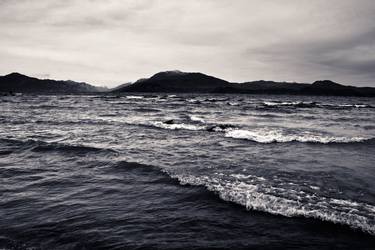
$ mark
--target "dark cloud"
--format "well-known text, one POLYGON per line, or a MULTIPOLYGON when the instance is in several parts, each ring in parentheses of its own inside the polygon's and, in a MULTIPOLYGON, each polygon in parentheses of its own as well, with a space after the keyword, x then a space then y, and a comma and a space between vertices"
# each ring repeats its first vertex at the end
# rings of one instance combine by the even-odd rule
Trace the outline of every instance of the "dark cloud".
POLYGON ((373 20, 375 5, 372 0, 333 0, 329 1, 287 0, 283 1, 239 0, 235 1, 225 0, 184 1, 164 0, 110 0, 106 1, 92 0, 42 0, 38 1, 22 0, 0 0, 0 73, 5 74, 11 71, 21 71, 30 75, 46 74, 59 79, 69 78, 101 84, 113 85, 146 76, 162 70, 175 69, 206 72, 231 81, 242 81, 258 79, 265 79, 309 82, 319 79, 329 78, 342 83, 375 86, 374 76, 375 48, 375 27, 373 20))

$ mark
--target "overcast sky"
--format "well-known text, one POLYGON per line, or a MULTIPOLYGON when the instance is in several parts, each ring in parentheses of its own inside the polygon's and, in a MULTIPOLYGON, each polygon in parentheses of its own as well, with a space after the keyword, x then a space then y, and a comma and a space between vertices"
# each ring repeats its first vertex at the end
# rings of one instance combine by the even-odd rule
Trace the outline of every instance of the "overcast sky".
POLYGON ((4 75, 15 71, 40 78, 69 79, 88 82, 98 85, 112 86, 152 75, 157 72, 166 70, 199 71, 231 81, 246 81, 262 79, 284 81, 312 82, 318 79, 330 79, 346 84, 366 86, 375 86, 375 0, 369 0, 171 0, 0 0, 0 74, 4 75))

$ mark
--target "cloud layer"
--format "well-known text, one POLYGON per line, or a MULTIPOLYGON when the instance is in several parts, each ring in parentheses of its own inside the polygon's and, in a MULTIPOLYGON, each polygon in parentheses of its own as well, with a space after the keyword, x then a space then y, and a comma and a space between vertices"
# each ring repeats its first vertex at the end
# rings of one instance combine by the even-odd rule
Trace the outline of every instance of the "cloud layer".
POLYGON ((148 76, 159 71, 178 69, 185 71, 200 71, 232 81, 244 81, 260 79, 289 81, 310 82, 319 79, 329 79, 348 84, 368 86, 375 86, 375 24, 373 17, 375 10, 375 3, 371 0, 287 0, 283 1, 275 0, 266 1, 258 0, 194 0, 186 1, 164 0, 63 0, 41 0, 37 1, 25 0, 0 0, 0 75, 15 71, 36 76, 46 75, 58 79, 72 79, 110 86, 148 76))

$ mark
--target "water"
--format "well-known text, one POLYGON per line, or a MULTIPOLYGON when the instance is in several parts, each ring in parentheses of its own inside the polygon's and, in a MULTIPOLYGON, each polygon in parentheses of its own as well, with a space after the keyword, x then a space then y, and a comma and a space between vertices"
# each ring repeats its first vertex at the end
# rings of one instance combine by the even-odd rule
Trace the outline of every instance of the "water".
POLYGON ((346 248, 373 249, 375 238, 375 100, 363 98, 229 95, 155 95, 137 94, 126 96, 48 96, 28 95, 0 98, 0 249, 96 249, 201 248, 318 249, 346 248))

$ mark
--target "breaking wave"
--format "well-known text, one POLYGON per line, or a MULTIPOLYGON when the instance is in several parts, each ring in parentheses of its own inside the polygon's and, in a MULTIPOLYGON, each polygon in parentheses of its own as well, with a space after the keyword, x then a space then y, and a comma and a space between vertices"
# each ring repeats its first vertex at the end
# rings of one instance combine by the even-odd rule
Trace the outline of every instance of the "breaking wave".
POLYGON ((142 99, 145 97, 143 96, 137 96, 133 95, 135 96, 131 95, 126 96, 126 99, 142 99))
POLYGON ((203 123, 205 123, 205 121, 202 117, 195 115, 189 115, 189 119, 192 121, 203 123))
POLYGON ((328 108, 337 109, 356 108, 375 108, 375 107, 367 104, 329 104, 327 103, 309 102, 296 101, 292 102, 270 101, 266 101, 262 103, 263 106, 270 107, 286 107, 307 108, 328 108))
POLYGON ((156 121, 150 123, 151 125, 158 128, 174 130, 194 130, 192 131, 205 130, 206 128, 206 127, 202 125, 188 124, 182 123, 166 122, 156 121))
POLYGON ((218 132, 223 132, 229 129, 234 129, 235 127, 234 125, 228 124, 208 124, 204 123, 204 120, 197 117, 193 118, 191 118, 195 120, 194 124, 190 123, 178 122, 174 120, 160 121, 153 121, 146 124, 136 124, 139 125, 143 125, 148 126, 165 129, 172 130, 184 130, 197 131, 218 132))
POLYGON ((322 133, 308 132, 310 131, 303 132, 297 131, 293 133, 286 133, 281 130, 273 129, 269 130, 265 129, 258 129, 256 128, 252 130, 238 128, 234 125, 228 124, 204 124, 202 119, 198 117, 191 118, 199 122, 194 124, 186 123, 179 123, 173 120, 164 121, 158 121, 150 122, 148 126, 164 129, 173 130, 179 130, 202 131, 224 133, 224 136, 228 138, 248 140, 259 143, 287 143, 292 142, 307 143, 334 144, 341 143, 359 143, 375 141, 375 138, 356 136, 349 137, 328 135, 322 133))
POLYGON ((218 194, 221 199, 239 204, 245 207, 249 210, 255 210, 288 217, 301 217, 312 218, 349 226, 354 229, 358 229, 373 235, 375 235, 375 206, 364 203, 360 203, 347 200, 336 199, 311 195, 300 190, 296 197, 285 195, 283 197, 272 193, 272 187, 265 188, 260 184, 250 184, 238 180, 232 181, 223 180, 219 177, 212 177, 204 176, 200 177, 189 175, 176 175, 172 178, 177 178, 182 185, 204 186, 209 190, 218 194))
POLYGON ((321 135, 309 133, 291 134, 287 135, 277 130, 254 130, 254 131, 239 129, 235 129, 233 130, 229 130, 225 132, 225 137, 237 139, 243 139, 252 141, 260 143, 285 143, 290 142, 313 143, 320 143, 324 144, 335 143, 358 143, 372 140, 375 138, 355 137, 344 137, 321 135))

